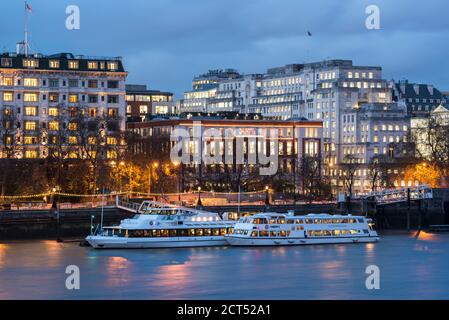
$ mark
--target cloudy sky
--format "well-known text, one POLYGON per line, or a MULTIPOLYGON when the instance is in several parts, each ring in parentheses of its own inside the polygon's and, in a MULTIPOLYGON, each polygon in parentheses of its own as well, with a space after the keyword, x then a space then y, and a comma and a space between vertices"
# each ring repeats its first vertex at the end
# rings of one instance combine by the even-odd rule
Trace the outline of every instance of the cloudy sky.
MULTIPOLYGON (((446 16, 449 9, 449 1, 443 0, 219 0, 28 0, 34 9, 29 21, 32 51, 47 54, 59 52, 72 52, 76 54, 107 56, 124 56, 125 67, 129 72, 129 82, 147 84, 153 89, 173 91, 178 99, 191 86, 191 78, 210 69, 223 68, 235 68, 244 73, 261 73, 270 67, 328 59, 352 59, 356 65, 382 65, 385 79, 397 79, 406 78, 412 81, 433 83, 441 90, 449 90, 449 20, 446 16), (368 5, 376 5, 380 8, 381 30, 368 30, 365 26, 366 15, 365 10, 368 5), (80 8, 81 18, 81 30, 66 30, 66 7, 73 4, 80 8), (309 29, 313 37, 306 36, 309 29)), ((23 39, 24 3, 20 0, 2 0, 0 12, 0 43, 2 51, 14 51, 16 42, 23 39)))

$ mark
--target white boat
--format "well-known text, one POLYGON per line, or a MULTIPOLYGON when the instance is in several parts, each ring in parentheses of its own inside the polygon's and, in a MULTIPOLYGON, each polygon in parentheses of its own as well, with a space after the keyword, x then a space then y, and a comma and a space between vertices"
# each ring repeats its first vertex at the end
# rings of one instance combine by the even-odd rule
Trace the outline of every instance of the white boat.
POLYGON ((292 245, 327 244, 352 243, 367 243, 379 241, 379 237, 373 226, 371 219, 362 216, 317 214, 311 214, 304 216, 295 216, 291 213, 287 214, 271 213, 259 213, 250 217, 241 218, 234 226, 233 233, 226 236, 228 243, 233 246, 269 246, 292 245))
POLYGON ((235 221, 225 221, 216 213, 157 203, 150 201, 144 201, 133 218, 122 220, 119 226, 105 227, 97 234, 86 237, 86 239, 91 246, 98 249, 125 248, 164 248, 187 247, 218 246, 228 245, 224 236, 231 231, 235 221))

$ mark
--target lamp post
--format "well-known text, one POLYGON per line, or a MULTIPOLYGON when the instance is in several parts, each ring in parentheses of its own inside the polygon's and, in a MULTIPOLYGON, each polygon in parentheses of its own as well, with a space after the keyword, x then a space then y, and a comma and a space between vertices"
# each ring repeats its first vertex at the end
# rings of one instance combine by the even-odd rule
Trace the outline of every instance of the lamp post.
POLYGON ((91 231, 90 234, 93 235, 93 223, 94 215, 91 215, 91 222, 90 227, 91 231))
POLYGON ((202 206, 201 195, 201 187, 198 187, 198 199, 197 206, 202 207, 203 205, 202 206))
POLYGON ((155 163, 150 164, 149 173, 149 187, 148 192, 150 197, 151 193, 152 173, 153 168, 156 169, 159 165, 159 163, 157 162, 153 162, 155 163))
POLYGON ((62 242, 62 240, 60 236, 60 217, 57 200, 56 197, 56 193, 58 189, 57 187, 53 187, 52 190, 52 205, 51 210, 53 214, 56 218, 56 241, 58 242, 62 242))
MULTIPOLYGON (((180 174, 180 170, 176 170, 177 180, 176 182, 177 186, 178 199, 179 205, 181 202, 181 191, 180 180, 181 182, 180 174)), ((177 169, 180 165, 180 163, 176 161, 174 161, 173 164, 174 168, 177 169)))
POLYGON ((268 209, 270 205, 269 192, 270 189, 268 185, 267 187, 266 185, 265 190, 266 195, 265 200, 265 208, 268 209))

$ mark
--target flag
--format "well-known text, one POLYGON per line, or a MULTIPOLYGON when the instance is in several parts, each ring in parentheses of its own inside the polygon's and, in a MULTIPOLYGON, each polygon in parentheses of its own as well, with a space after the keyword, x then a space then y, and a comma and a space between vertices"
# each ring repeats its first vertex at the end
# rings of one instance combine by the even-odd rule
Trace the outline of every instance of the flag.
POLYGON ((307 31, 307 35, 310 36, 312 36, 312 33, 309 31, 307 31))
POLYGON ((26 2, 25 3, 25 8, 27 12, 32 13, 32 6, 26 2))

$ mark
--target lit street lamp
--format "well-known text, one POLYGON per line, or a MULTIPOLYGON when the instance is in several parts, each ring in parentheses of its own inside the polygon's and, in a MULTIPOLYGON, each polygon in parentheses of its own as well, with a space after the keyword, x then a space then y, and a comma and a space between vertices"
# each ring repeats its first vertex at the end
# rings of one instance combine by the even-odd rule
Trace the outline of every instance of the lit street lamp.
POLYGON ((201 199, 201 187, 198 187, 198 199, 197 206, 202 207, 203 205, 201 199))
POLYGON ((150 196, 151 192, 151 187, 152 179, 151 181, 152 176, 153 168, 155 169, 158 168, 159 164, 158 162, 153 162, 155 163, 150 164, 149 173, 149 187, 148 192, 150 196))

